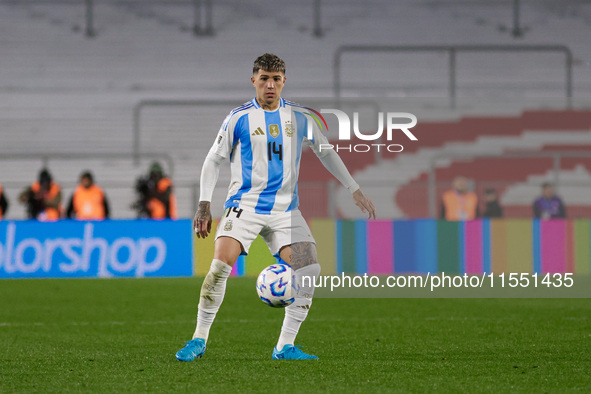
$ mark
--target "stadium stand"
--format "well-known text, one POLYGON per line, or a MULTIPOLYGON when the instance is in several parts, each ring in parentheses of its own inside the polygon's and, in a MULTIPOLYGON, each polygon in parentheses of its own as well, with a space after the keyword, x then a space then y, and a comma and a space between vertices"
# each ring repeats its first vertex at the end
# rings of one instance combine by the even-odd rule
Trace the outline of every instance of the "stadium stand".
MULTIPOLYGON (((247 80, 253 57, 271 50, 282 55, 288 63, 286 97, 330 97, 332 93, 332 55, 339 45, 362 44, 423 43, 456 44, 470 37, 470 42, 512 44, 514 39, 499 26, 510 24, 510 8, 481 1, 456 4, 404 1, 393 5, 387 0, 370 0, 382 7, 366 7, 358 1, 323 0, 323 39, 312 36, 312 8, 298 3, 261 3, 253 0, 241 2, 215 2, 215 37, 198 39, 191 35, 191 2, 127 1, 97 2, 95 9, 96 38, 84 38, 84 9, 79 1, 6 2, 0 3, 0 141, 0 170, 7 194, 13 196, 34 178, 43 163, 42 154, 51 155, 49 166, 69 197, 81 170, 91 169, 110 197, 114 217, 132 217, 133 186, 135 179, 146 171, 151 159, 119 158, 60 160, 60 153, 129 154, 133 151, 133 107, 143 99, 234 99, 237 106, 251 97, 253 91, 247 80), (40 158, 12 160, 1 157, 7 154, 33 154, 40 158), (417 26, 413 20, 437 20, 432 26, 417 26), (269 32, 261 37, 261 25, 269 32)), ((528 104, 492 107, 484 98, 481 104, 444 111, 439 119, 430 119, 417 126, 417 134, 424 134, 419 148, 405 142, 405 153, 395 159, 391 154, 344 157, 380 206, 380 217, 425 216, 426 208, 415 197, 425 192, 424 181, 430 157, 459 150, 499 155, 511 148, 536 149, 565 144, 589 144, 589 114, 583 110, 564 113, 569 123, 554 123, 556 110, 527 112, 528 104)), ((150 108, 142 113, 141 151, 172 156, 175 166, 174 176, 181 216, 192 216, 200 165, 218 127, 231 106, 207 107, 150 108)), ((447 94, 446 57, 435 54, 375 55, 370 59, 361 55, 347 57, 343 70, 343 95, 362 97, 443 97, 447 94)), ((562 97, 563 59, 554 55, 498 56, 470 53, 458 63, 459 85, 464 96, 562 97)), ((524 5, 524 25, 531 26, 520 44, 567 43, 576 55, 575 72, 577 94, 584 97, 590 88, 589 61, 591 53, 584 33, 590 29, 584 17, 544 18, 549 13, 560 13, 560 7, 547 4, 540 7, 524 5)), ((350 197, 338 189, 332 194, 326 186, 326 176, 314 160, 304 161, 301 186, 302 208, 313 216, 330 215, 325 199, 336 194, 338 202, 336 215, 355 217, 348 209, 350 197)), ((535 183, 552 168, 546 164, 538 171, 513 173, 502 200, 517 206, 524 201, 510 197, 524 185, 535 183)), ((475 159, 475 163, 440 161, 436 179, 446 182, 454 171, 474 166, 490 172, 486 159, 475 159)), ((589 181, 580 172, 587 162, 563 160, 564 177, 577 173, 581 182, 589 181)), ((228 176, 227 170, 221 176, 213 209, 220 209, 228 176)), ((9 216, 13 218, 24 218, 24 208, 14 202, 9 216)))

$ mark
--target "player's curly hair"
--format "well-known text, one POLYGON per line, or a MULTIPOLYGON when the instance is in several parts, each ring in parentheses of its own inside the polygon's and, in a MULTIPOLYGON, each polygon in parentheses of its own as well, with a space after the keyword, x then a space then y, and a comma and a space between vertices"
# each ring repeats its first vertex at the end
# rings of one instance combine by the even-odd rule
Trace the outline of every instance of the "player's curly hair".
POLYGON ((253 74, 257 74, 259 70, 271 72, 280 72, 285 74, 285 62, 280 58, 274 54, 269 53, 265 53, 257 58, 254 62, 253 69, 253 74))

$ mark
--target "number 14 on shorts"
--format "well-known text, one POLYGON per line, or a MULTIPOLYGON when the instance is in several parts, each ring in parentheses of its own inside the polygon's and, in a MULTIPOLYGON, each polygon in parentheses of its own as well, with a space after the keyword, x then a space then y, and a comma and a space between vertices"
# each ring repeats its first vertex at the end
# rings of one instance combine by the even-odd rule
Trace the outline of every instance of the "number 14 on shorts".
POLYGON ((236 218, 240 218, 240 216, 244 210, 237 207, 231 207, 227 209, 225 217, 229 217, 231 213, 235 213, 236 214, 235 216, 236 218))

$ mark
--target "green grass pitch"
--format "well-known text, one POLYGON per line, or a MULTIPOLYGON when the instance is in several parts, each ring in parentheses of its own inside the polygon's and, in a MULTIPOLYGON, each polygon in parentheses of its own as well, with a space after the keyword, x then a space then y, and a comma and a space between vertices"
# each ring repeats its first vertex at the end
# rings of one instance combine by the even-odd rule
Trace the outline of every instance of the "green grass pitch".
POLYGON ((321 358, 316 361, 275 361, 270 358, 283 319, 283 311, 267 307, 257 299, 252 278, 229 279, 226 298, 212 330, 206 353, 202 359, 189 363, 177 362, 173 355, 192 335, 201 278, 177 279, 33 280, 5 280, 0 282, 0 392, 137 391, 172 392, 188 391, 247 392, 340 392, 344 391, 365 392, 387 391, 420 392, 589 392, 591 388, 591 302, 585 299, 317 299, 296 341, 321 358))

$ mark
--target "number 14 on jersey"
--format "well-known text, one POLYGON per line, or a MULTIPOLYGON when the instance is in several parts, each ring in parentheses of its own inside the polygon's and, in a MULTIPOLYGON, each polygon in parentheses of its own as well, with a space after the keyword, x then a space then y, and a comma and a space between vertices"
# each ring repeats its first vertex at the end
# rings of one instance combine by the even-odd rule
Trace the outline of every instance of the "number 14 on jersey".
POLYGON ((268 160, 271 161, 273 160, 273 157, 277 156, 279 161, 282 161, 282 144, 271 141, 272 142, 268 142, 268 160))

